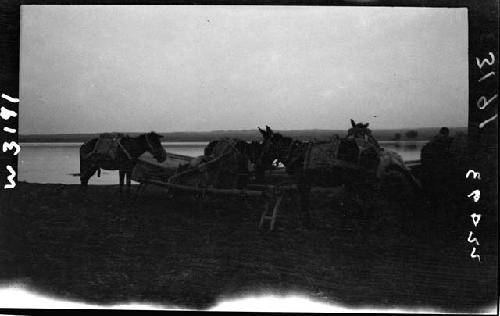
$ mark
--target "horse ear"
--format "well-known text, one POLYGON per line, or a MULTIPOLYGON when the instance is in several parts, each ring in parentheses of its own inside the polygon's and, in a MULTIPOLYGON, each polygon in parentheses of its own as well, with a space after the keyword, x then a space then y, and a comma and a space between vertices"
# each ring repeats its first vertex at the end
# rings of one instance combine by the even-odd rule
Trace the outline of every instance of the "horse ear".
POLYGON ((259 132, 264 136, 266 135, 266 132, 259 127, 258 128, 259 132))
POLYGON ((273 133, 272 129, 268 126, 266 124, 266 131, 270 134, 272 135, 273 133))
POLYGON ((366 129, 369 125, 369 123, 365 123, 367 124, 364 124, 364 126, 366 129))
POLYGON ((356 125, 354 120, 353 119, 349 120, 351 121, 351 124, 354 129, 355 126, 356 125))

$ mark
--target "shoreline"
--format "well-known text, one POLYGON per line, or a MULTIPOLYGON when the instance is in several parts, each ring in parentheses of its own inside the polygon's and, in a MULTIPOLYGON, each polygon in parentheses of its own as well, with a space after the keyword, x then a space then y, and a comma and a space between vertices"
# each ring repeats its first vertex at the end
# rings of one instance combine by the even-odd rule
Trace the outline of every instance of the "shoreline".
MULTIPOLYGON (((253 130, 226 130, 195 132, 166 132, 158 133, 164 136, 163 141, 176 142, 208 142, 223 138, 239 138, 246 141, 260 140, 261 136, 257 129, 253 130)), ((424 127, 420 128, 373 129, 372 132, 377 141, 393 141, 396 134, 400 134, 401 140, 415 141, 430 139, 439 132, 439 127, 424 127), (407 138, 405 134, 410 131, 416 131, 415 136, 407 138)), ((76 134, 19 134, 19 140, 21 143, 29 141, 32 142, 85 142, 92 138, 96 137, 101 133, 80 133, 76 134)), ((309 129, 297 130, 275 129, 275 131, 287 136, 301 140, 311 140, 315 139, 322 140, 326 140, 330 138, 334 135, 345 135, 347 130, 327 129, 309 129)), ((467 134, 469 128, 465 127, 450 127, 451 136, 456 133, 463 133, 467 134)), ((139 135, 142 133, 130 132, 122 132, 131 136, 139 135)))

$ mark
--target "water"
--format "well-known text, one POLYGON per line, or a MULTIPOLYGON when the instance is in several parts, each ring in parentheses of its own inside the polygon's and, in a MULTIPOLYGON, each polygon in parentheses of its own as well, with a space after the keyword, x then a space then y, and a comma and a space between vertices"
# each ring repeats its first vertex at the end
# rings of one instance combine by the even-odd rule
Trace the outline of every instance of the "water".
POLYGON ((422 148, 428 141, 399 141, 401 142, 395 141, 379 141, 380 146, 388 150, 394 151, 399 153, 402 157, 404 161, 420 160, 420 152, 422 148))
MULTIPOLYGON (((18 180, 33 183, 49 183, 80 184, 79 177, 71 174, 79 173, 79 148, 82 143, 21 143, 21 151, 19 155, 18 166, 18 180)), ((173 153, 191 156, 195 157, 203 154, 203 149, 209 142, 167 142, 162 143, 167 151, 173 153)), ((89 184, 118 184, 119 180, 118 171, 101 170, 101 177, 94 176, 89 180, 89 184)))
MULTIPOLYGON (((79 172, 79 148, 82 143, 21 143, 21 151, 19 155, 18 168, 18 180, 33 183, 48 183, 79 184, 79 177, 71 175, 79 172)), ((406 142, 380 141, 380 145, 388 150, 392 150, 400 153, 405 161, 420 159, 420 151, 422 147, 426 142, 424 141, 406 142)), ((166 150, 173 153, 191 156, 195 157, 203 154, 203 149, 209 142, 165 142, 163 144, 166 150)), ((118 184, 118 171, 114 171, 102 170, 100 179, 96 175, 89 180, 89 184, 118 184)))

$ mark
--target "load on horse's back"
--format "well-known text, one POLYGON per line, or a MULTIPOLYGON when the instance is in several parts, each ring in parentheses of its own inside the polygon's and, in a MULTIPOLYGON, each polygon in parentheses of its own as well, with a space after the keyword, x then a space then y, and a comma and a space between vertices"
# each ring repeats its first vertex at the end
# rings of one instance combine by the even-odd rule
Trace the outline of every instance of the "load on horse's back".
POLYGON ((84 153, 83 158, 87 159, 96 160, 102 159, 105 160, 113 160, 117 158, 117 153, 118 149, 121 145, 121 139, 127 136, 121 133, 102 133, 98 137, 93 150, 87 153, 84 153))
POLYGON ((221 154, 221 153, 225 152, 225 148, 230 144, 234 149, 234 151, 239 153, 238 158, 238 164, 240 173, 249 173, 259 179, 259 176, 263 177, 264 170, 262 167, 261 159, 262 151, 262 144, 254 140, 250 142, 235 138, 232 139, 226 138, 212 141, 204 148, 204 155, 205 159, 210 159, 221 154))
POLYGON ((371 131, 368 127, 370 123, 355 123, 355 121, 351 119, 351 123, 352 127, 348 130, 347 139, 354 139, 359 149, 359 163, 366 169, 375 171, 376 177, 380 179, 385 176, 387 172, 396 171, 404 175, 409 180, 411 184, 418 187, 419 185, 417 180, 411 174, 408 168, 407 168, 401 155, 394 151, 386 150, 380 146, 378 142, 374 137, 371 131))
POLYGON ((204 151, 204 155, 196 157, 186 164, 179 166, 177 174, 169 179, 169 183, 188 185, 197 187, 230 188, 242 187, 246 180, 241 177, 248 177, 248 170, 247 143, 238 139, 233 139, 225 138, 210 142, 206 147, 204 151))
POLYGON ((104 133, 84 143, 80 148, 80 177, 81 185, 85 188, 88 184, 89 179, 100 169, 109 170, 119 170, 120 178, 120 191, 126 178, 128 190, 130 188, 131 180, 130 178, 132 170, 136 163, 138 157, 147 151, 151 153, 158 162, 163 162, 166 158, 166 152, 161 143, 160 139, 162 136, 153 132, 142 134, 136 137, 131 137, 127 135, 119 133, 104 133))

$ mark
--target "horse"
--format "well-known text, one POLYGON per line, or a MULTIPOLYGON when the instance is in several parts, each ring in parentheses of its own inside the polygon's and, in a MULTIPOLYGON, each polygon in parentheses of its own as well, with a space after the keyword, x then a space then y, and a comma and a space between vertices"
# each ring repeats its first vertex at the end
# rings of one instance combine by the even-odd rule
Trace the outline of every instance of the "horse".
POLYGON ((233 139, 225 138, 218 140, 212 141, 204 148, 204 155, 194 158, 188 163, 179 166, 175 175, 169 181, 174 183, 198 187, 233 188, 243 188, 248 182, 250 174, 250 161, 257 155, 253 152, 259 147, 255 143, 248 143, 239 139, 233 139))
MULTIPOLYGON (((314 174, 309 170, 304 169, 305 156, 308 149, 312 144, 311 142, 296 140, 289 137, 283 136, 279 133, 275 133, 269 126, 266 126, 266 130, 258 128, 263 137, 262 154, 261 160, 264 168, 269 169, 272 164, 275 160, 284 165, 287 173, 295 180, 299 192, 300 214, 302 224, 306 227, 310 226, 309 202, 309 198, 312 185, 327 186, 336 186, 347 182, 342 180, 343 177, 339 173, 332 176, 327 172, 323 172, 319 174, 314 174)), ((355 161, 359 153, 359 149, 353 141, 345 139, 339 143, 339 157, 348 162, 355 161)))
POLYGON ((263 137, 263 149, 262 160, 264 165, 268 165, 276 159, 284 165, 288 174, 294 178, 299 192, 301 221, 305 227, 310 226, 309 201, 310 190, 313 185, 327 187, 344 185, 346 193, 355 197, 365 196, 384 174, 392 170, 400 173, 413 184, 418 184, 404 164, 403 160, 399 154, 381 149, 368 128, 368 124, 356 123, 351 119, 352 128, 348 130, 347 136, 343 138, 336 136, 329 142, 315 143, 296 140, 274 132, 270 127, 266 126, 266 130, 258 129, 263 137), (333 158, 332 164, 325 168, 305 168, 306 155, 310 155, 315 146, 321 146, 335 148, 328 158, 333 158))
POLYGON ((94 152, 99 138, 94 138, 84 143, 80 148, 80 178, 81 186, 86 189, 89 179, 97 172, 100 177, 100 169, 109 170, 119 170, 120 194, 123 190, 124 180, 126 180, 127 188, 127 193, 130 193, 131 180, 130 176, 139 156, 146 152, 150 152, 158 162, 162 162, 166 160, 167 153, 161 144, 160 138, 163 137, 155 132, 151 132, 146 134, 142 134, 136 137, 132 137, 125 135, 117 140, 118 144, 113 160, 105 157, 101 154, 94 152))

